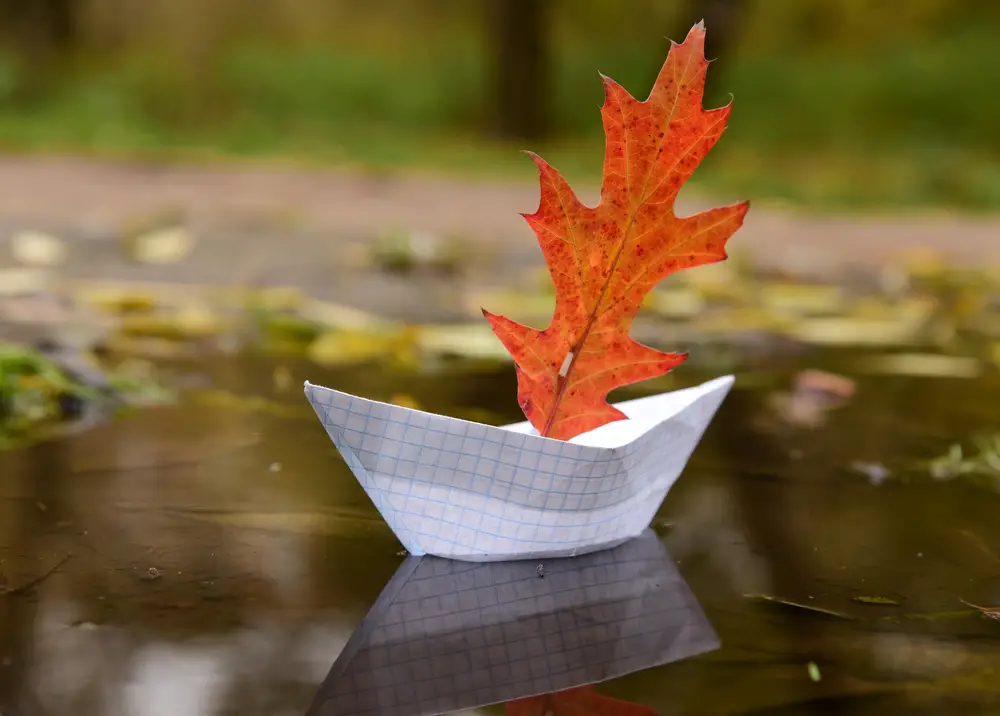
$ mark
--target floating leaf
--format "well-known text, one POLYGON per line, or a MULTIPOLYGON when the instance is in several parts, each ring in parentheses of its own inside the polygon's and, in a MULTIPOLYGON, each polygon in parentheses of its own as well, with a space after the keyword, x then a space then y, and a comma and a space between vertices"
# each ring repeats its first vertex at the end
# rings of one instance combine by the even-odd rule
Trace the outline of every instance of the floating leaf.
POLYGON ((960 611, 904 614, 900 616, 889 616, 881 618, 886 621, 894 621, 901 619, 932 621, 940 621, 966 618, 969 611, 964 610, 960 611))
POLYGON ((901 604, 899 601, 889 598, 877 596, 858 596, 853 598, 858 603, 873 605, 892 606, 897 606, 901 604))
POLYGON ((815 662, 811 661, 807 665, 807 669, 810 680, 816 683, 821 682, 821 674, 820 670, 818 666, 815 662))
POLYGON ((626 416, 607 402, 607 394, 615 388, 661 375, 682 363, 686 355, 660 352, 634 341, 628 332, 645 296, 666 276, 686 268, 724 260, 727 240, 741 226, 749 204, 745 202, 679 219, 673 209, 678 192, 723 133, 731 106, 705 111, 701 102, 708 63, 704 56, 705 25, 698 23, 681 45, 673 44, 647 101, 637 101, 615 82, 604 77, 605 101, 601 109, 607 139, 600 203, 591 209, 580 202, 561 174, 536 155, 532 155, 540 172, 541 198, 537 212, 524 216, 536 233, 556 290, 556 306, 550 326, 541 332, 484 309, 483 313, 515 362, 518 381, 518 401, 528 420, 543 435, 564 440, 626 416))
POLYGON ((918 377, 967 378, 977 378, 982 370, 979 361, 974 358, 937 354, 899 353, 866 357, 859 361, 860 369, 873 373, 918 377))
POLYGON ((852 619, 849 615, 839 612, 812 605, 800 603, 766 594, 746 594, 744 598, 763 602, 796 610, 801 610, 829 617, 841 619, 852 619))
POLYGON ((1000 606, 986 607, 988 606, 981 606, 968 602, 961 598, 962 603, 978 611, 984 616, 993 620, 1000 621, 1000 606))

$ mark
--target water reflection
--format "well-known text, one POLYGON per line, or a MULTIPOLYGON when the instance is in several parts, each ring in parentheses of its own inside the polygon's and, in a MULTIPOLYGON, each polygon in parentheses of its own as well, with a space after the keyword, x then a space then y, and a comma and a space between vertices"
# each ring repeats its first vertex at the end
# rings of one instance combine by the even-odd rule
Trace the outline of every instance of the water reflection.
POLYGON ((308 712, 309 716, 425 716, 515 700, 522 709, 535 702, 539 705, 548 700, 528 698, 565 691, 554 698, 602 700, 593 690, 575 688, 717 649, 716 634, 658 536, 649 529, 643 535, 612 550, 544 562, 526 561, 475 564, 430 557, 410 557, 400 566, 333 665, 308 712))

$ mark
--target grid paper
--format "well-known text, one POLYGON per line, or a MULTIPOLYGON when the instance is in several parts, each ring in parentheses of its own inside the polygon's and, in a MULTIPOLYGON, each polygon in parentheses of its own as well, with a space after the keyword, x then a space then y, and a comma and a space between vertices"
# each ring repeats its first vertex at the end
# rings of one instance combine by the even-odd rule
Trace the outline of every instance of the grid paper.
POLYGON ((468 561, 482 561, 569 556, 619 545, 648 527, 668 492, 680 474, 734 380, 728 375, 700 386, 616 404, 631 419, 604 426, 568 442, 530 434, 524 424, 496 427, 378 402, 307 383, 304 392, 340 453, 403 546, 413 555, 427 554, 468 561))
POLYGON ((542 563, 544 577, 539 577, 537 560, 472 564, 433 557, 409 557, 398 570, 338 657, 306 716, 428 716, 492 704, 594 683, 716 649, 720 645, 714 631, 660 539, 649 529, 640 536, 614 549, 542 563))

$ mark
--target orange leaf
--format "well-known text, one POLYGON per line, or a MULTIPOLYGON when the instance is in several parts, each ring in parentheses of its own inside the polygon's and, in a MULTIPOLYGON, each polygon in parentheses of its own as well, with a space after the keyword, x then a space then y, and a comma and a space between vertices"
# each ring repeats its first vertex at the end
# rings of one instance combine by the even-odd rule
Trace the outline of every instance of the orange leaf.
POLYGON ((506 705, 505 716, 656 716, 655 712, 648 707, 615 699, 600 694, 591 687, 587 686, 513 701, 506 705))
POLYGON ((681 45, 673 43, 647 101, 637 101, 611 79, 604 78, 605 102, 601 109, 606 140, 601 200, 595 208, 583 206, 560 173, 536 155, 531 154, 540 171, 541 198, 537 212, 524 216, 537 235, 557 293, 552 323, 542 332, 483 310, 494 331, 514 359, 518 381, 518 401, 527 418, 541 435, 564 440, 626 416, 605 400, 612 389, 664 374, 682 362, 687 355, 660 352, 632 340, 628 331, 645 296, 661 279, 681 269, 724 260, 726 240, 741 226, 749 205, 748 201, 682 218, 674 214, 674 201, 680 189, 724 131, 731 106, 705 111, 701 104, 708 61, 704 57, 705 27, 699 22, 681 45))

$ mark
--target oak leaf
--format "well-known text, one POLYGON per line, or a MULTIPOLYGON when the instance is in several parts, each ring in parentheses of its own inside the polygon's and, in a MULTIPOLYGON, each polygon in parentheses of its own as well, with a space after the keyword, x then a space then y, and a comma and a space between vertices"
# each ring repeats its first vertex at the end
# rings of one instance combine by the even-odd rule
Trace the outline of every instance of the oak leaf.
POLYGON ((648 707, 602 695, 591 687, 586 686, 527 698, 507 703, 504 716, 656 716, 655 712, 648 707))
POLYGON ((694 26, 682 44, 673 43, 647 100, 638 102, 614 81, 604 76, 605 101, 601 109, 606 140, 601 196, 596 208, 582 204, 560 173, 535 154, 531 154, 540 172, 541 198, 536 213, 523 215, 535 232, 555 286, 556 304, 550 327, 539 331, 483 309, 494 332, 514 359, 518 382, 518 401, 528 420, 544 436, 565 440, 626 416, 607 402, 607 394, 615 388, 665 374, 685 360, 686 354, 661 352, 634 341, 628 332, 646 294, 665 277, 680 270, 726 259, 725 243, 742 224, 750 203, 744 202, 680 218, 674 214, 675 196, 725 129, 732 105, 705 111, 701 105, 708 62, 704 56, 705 27, 700 23, 694 26))

